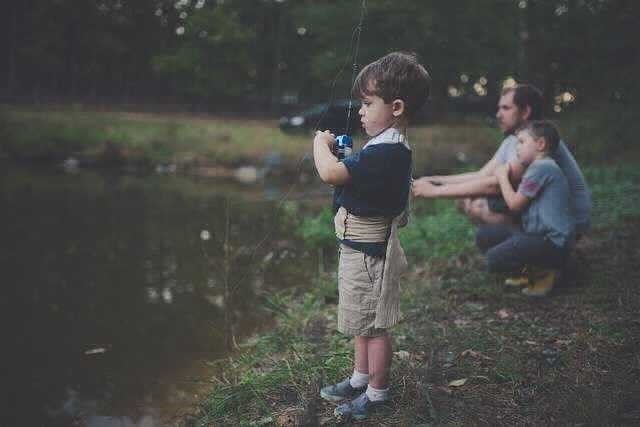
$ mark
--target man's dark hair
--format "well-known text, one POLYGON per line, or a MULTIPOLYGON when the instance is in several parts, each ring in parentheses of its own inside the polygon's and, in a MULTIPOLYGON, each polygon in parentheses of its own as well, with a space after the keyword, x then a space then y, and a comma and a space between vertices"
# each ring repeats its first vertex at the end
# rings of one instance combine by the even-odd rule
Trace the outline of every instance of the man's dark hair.
POLYGON ((405 110, 407 117, 412 117, 425 103, 430 93, 431 79, 425 68, 419 63, 416 55, 412 53, 398 52, 392 52, 364 67, 357 76, 352 89, 353 97, 374 96, 379 96, 388 104, 397 98, 405 102, 405 110))
POLYGON ((503 89, 502 94, 503 96, 513 91, 513 100, 515 105, 522 110, 529 106, 531 110, 529 120, 542 120, 543 116, 543 96, 541 91, 536 87, 530 84, 518 84, 515 86, 503 89))
POLYGON ((546 148, 549 153, 554 153, 557 149, 560 139, 559 133, 556 126, 551 121, 537 120, 528 122, 519 128, 518 132, 524 131, 525 132, 529 132, 535 139, 542 138, 545 140, 546 148))

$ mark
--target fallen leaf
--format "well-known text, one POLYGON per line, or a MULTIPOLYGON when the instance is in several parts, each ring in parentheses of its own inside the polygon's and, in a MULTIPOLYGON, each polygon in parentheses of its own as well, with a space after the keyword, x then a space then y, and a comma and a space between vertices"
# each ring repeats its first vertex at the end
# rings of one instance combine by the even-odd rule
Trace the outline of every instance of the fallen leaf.
POLYGON ((467 378, 462 378, 464 379, 459 379, 451 381, 448 385, 451 387, 458 387, 462 386, 467 382, 467 378))
POLYGON ((100 347, 96 348, 95 348, 87 350, 83 353, 86 355, 89 355, 105 353, 106 352, 106 348, 100 347))
POLYGON ((481 358, 485 360, 494 360, 490 357, 485 355, 480 352, 475 351, 471 349, 468 349, 463 351, 460 355, 461 355, 461 357, 469 356, 475 358, 481 358))
POLYGON ((504 309, 500 309, 497 313, 497 316, 501 319, 506 319, 512 316, 512 314, 509 310, 502 308, 504 309))

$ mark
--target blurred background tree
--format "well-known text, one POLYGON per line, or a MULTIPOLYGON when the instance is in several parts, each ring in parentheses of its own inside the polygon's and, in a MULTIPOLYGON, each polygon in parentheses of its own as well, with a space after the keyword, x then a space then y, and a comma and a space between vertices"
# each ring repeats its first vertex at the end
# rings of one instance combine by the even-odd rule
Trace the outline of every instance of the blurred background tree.
MULTIPOLYGON (((361 1, 313 0, 26 0, 5 4, 0 19, 5 36, 0 39, 4 54, 0 59, 0 78, 3 103, 72 103, 113 104, 180 105, 200 111, 269 112, 276 114, 289 105, 298 106, 327 101, 331 92, 337 97, 348 97, 351 72, 352 39, 361 11, 361 1), (335 91, 330 87, 337 75, 335 91)), ((417 51, 434 76, 434 112, 492 110, 504 78, 531 82, 544 89, 549 110, 599 109, 604 105, 626 111, 640 91, 637 79, 640 54, 636 41, 640 38, 640 3, 630 0, 494 0, 481 2, 469 0, 380 0, 368 1, 359 57, 360 66, 394 49, 417 51)))

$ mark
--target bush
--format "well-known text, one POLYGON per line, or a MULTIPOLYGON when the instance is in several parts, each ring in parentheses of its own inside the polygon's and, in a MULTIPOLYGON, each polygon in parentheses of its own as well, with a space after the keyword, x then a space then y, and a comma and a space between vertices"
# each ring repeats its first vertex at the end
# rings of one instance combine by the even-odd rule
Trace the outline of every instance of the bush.
POLYGON ((417 211, 412 215, 409 225, 400 231, 400 239, 403 247, 408 256, 414 260, 428 260, 456 256, 473 248, 474 242, 474 228, 466 218, 458 212, 451 201, 443 200, 437 200, 433 202, 424 202, 429 204, 424 212, 417 211))
MULTIPOLYGON (((422 202, 411 218, 409 225, 400 231, 400 240, 408 256, 415 260, 427 260, 435 258, 446 258, 457 255, 472 248, 474 240, 474 228, 464 216, 457 212, 452 202, 443 200, 432 202, 422 202)), ((304 240, 306 245, 311 248, 329 248, 335 245, 336 239, 333 226, 333 213, 327 208, 314 217, 304 219, 298 228, 297 232, 304 240)))

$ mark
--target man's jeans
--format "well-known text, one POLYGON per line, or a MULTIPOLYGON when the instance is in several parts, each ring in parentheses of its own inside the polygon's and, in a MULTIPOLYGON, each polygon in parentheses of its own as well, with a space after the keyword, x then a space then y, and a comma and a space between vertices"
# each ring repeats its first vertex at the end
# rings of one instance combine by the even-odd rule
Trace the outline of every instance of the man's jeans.
POLYGON ((568 248, 560 248, 547 238, 539 235, 528 234, 503 224, 483 225, 479 227, 476 236, 476 243, 481 252, 486 254, 487 267, 489 272, 520 272, 525 265, 533 265, 548 268, 562 269, 565 264, 568 253, 568 248))

